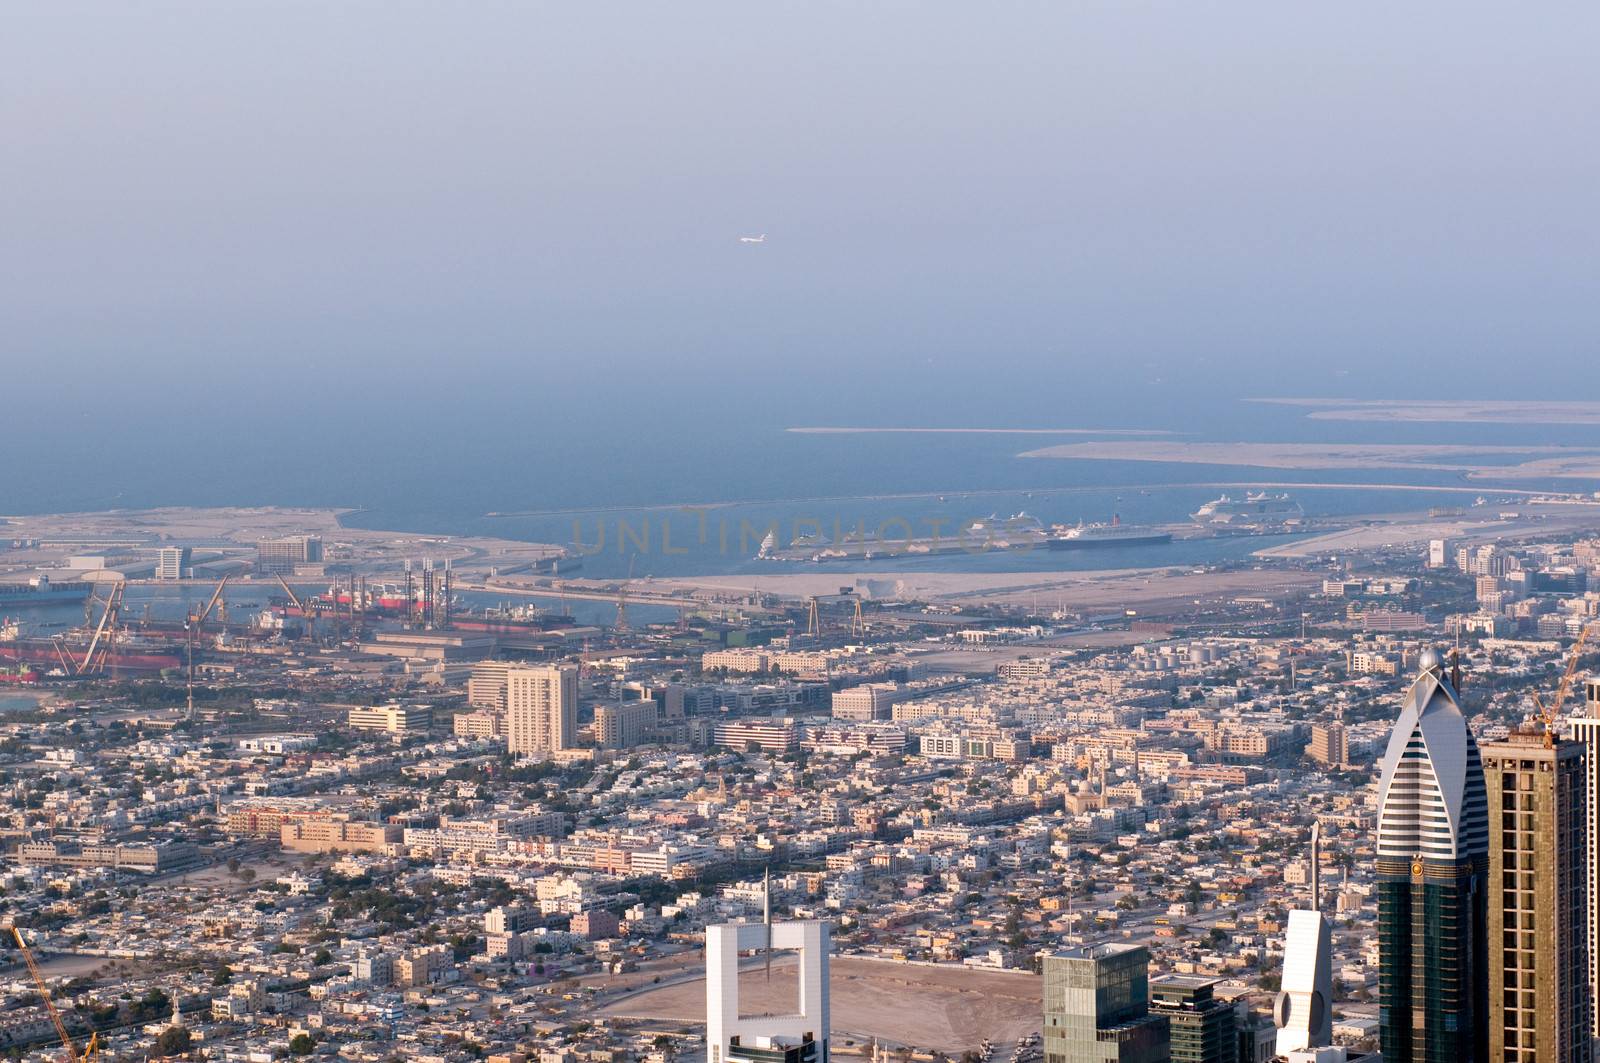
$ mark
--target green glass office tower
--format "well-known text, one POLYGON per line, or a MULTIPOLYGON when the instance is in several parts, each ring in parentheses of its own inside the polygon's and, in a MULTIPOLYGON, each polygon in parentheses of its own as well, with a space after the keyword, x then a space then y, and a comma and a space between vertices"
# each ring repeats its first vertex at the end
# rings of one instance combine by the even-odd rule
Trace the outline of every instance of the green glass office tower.
POLYGON ((1380 950, 1380 1042, 1385 1063, 1488 1063, 1487 886, 1487 801, 1480 755, 1438 654, 1430 650, 1422 655, 1422 671, 1409 691, 1383 760, 1380 792, 1377 859, 1380 950))
POLYGON ((1114 944, 1054 953, 1044 958, 1044 1063, 1166 1063, 1170 1060, 1168 1018, 1151 1013, 1149 1008, 1148 951, 1142 946, 1114 944))
POLYGON ((1238 1063, 1238 1046, 1235 1009, 1231 1004, 1215 999, 1213 991, 1217 980, 1173 975, 1156 979, 1150 983, 1152 1014, 1165 1016, 1169 1021, 1171 1063, 1238 1063))

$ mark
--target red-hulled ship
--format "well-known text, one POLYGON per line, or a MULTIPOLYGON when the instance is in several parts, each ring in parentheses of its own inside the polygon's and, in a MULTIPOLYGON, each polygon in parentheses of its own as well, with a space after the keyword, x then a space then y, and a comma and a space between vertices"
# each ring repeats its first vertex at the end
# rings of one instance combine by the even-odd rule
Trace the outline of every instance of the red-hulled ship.
MULTIPOLYGON (((37 665, 47 672, 54 667, 74 673, 83 660, 88 646, 74 646, 52 639, 14 639, 0 642, 0 662, 37 665)), ((131 673, 151 673, 182 667, 182 658, 176 654, 135 652, 123 649, 97 650, 97 658, 104 657, 104 670, 131 673)))

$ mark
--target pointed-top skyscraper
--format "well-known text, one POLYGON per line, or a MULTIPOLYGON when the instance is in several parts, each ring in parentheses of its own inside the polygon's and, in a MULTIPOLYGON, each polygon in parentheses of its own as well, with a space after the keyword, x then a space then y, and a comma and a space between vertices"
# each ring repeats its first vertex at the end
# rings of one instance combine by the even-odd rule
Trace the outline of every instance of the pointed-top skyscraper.
POLYGON ((1486 1063, 1488 1012, 1486 897, 1488 827, 1486 790, 1479 752, 1438 652, 1426 651, 1420 659, 1421 672, 1407 694, 1383 760, 1379 796, 1378 845, 1381 1049, 1386 1063, 1486 1063))

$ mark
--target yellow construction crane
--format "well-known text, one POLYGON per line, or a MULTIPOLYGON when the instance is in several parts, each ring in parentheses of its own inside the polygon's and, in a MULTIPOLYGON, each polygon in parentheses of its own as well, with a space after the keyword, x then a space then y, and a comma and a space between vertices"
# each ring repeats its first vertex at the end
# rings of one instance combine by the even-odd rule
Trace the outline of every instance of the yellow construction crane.
POLYGON ((13 925, 11 929, 36 988, 65 1050, 64 1059, 67 1063, 100 1063, 101 1049, 97 1033, 92 1034, 84 1051, 80 1053, 52 999, 36 961, 24 938, 21 929, 13 925))
POLYGON ((1539 710, 1544 732, 1544 741, 1546 748, 1552 748, 1554 744, 1555 725, 1574 678, 1578 664, 1593 624, 1589 623, 1583 627, 1575 643, 1566 668, 1557 689, 1553 703, 1547 707, 1536 691, 1533 695, 1534 701, 1539 710))

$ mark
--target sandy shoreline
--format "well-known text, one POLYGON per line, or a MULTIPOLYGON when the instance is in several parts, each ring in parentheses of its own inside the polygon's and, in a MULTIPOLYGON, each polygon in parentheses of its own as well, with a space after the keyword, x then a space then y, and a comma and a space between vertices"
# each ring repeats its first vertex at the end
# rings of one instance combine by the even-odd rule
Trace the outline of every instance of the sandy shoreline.
POLYGON ((1150 440, 1120 440, 1061 444, 1022 452, 1018 457, 1063 460, 1112 460, 1305 470, 1338 469, 1394 469, 1459 473, 1470 479, 1600 478, 1600 448, 1553 446, 1506 446, 1447 444, 1198 443, 1150 440), (1496 455, 1525 460, 1498 466, 1455 459, 1496 455))
POLYGON ((1600 424, 1600 402, 1523 400, 1408 400, 1404 399, 1358 400, 1311 398, 1264 397, 1244 400, 1255 403, 1302 407, 1314 410, 1306 416, 1312 419, 1363 422, 1435 423, 1562 424, 1600 424))
POLYGON ((788 433, 805 434, 975 434, 998 435, 1095 435, 1162 436, 1175 434, 1168 430, 1147 429, 1051 428, 959 427, 881 427, 859 426, 796 426, 785 429, 788 433))
POLYGON ((109 567, 132 562, 135 577, 138 564, 148 568, 160 546, 175 542, 194 546, 196 564, 236 564, 253 560, 256 540, 303 534, 322 537, 327 561, 353 563, 363 571, 395 571, 406 559, 449 561, 465 576, 532 563, 563 552, 559 546, 477 536, 433 535, 347 527, 340 518, 357 510, 283 507, 167 507, 153 509, 0 517, 0 539, 34 541, 36 545, 0 551, 0 574, 21 574, 58 565, 73 555, 107 556, 109 567))

